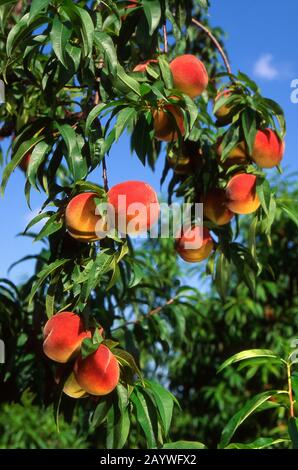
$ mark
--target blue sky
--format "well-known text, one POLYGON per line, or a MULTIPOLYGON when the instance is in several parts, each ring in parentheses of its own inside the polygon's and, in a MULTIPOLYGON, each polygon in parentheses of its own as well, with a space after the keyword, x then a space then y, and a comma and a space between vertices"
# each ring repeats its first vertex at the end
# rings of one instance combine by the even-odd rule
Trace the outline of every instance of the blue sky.
MULTIPOLYGON (((264 95, 278 101, 285 110, 288 129, 286 141, 286 152, 283 167, 291 171, 298 170, 297 146, 298 142, 298 104, 294 104, 290 101, 292 80, 298 79, 298 56, 297 52, 298 36, 297 22, 298 14, 298 3, 294 0, 260 0, 231 0, 213 1, 209 11, 210 23, 214 26, 221 26, 227 35, 225 43, 234 73, 240 70, 248 74, 257 81, 264 95)), ((23 237, 15 236, 22 231, 32 216, 26 204, 24 194, 24 176, 20 170, 16 170, 9 182, 4 199, 0 199, 0 218, 1 222, 0 241, 1 250, 0 277, 7 277, 7 270, 11 263, 27 254, 38 253, 41 245, 23 237)), ((113 147, 107 162, 110 186, 124 180, 137 179, 146 181, 154 186, 159 192, 159 181, 163 166, 163 156, 158 161, 156 175, 148 168, 144 168, 135 156, 130 155, 129 137, 125 136, 113 147)), ((16 282, 22 281, 32 270, 32 263, 27 262, 15 268, 9 277, 16 282)), ((32 191, 32 210, 37 211, 44 200, 44 196, 32 191)), ((102 182, 98 171, 98 181, 102 182)))

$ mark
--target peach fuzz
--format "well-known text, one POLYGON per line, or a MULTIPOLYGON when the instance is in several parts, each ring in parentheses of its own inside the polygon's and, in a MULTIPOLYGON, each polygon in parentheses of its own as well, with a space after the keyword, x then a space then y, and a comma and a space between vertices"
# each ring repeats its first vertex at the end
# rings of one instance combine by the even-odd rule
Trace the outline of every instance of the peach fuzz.
POLYGON ((226 206, 226 195, 225 191, 221 189, 216 188, 209 191, 204 198, 203 203, 203 212, 205 217, 215 224, 220 225, 218 226, 224 225, 230 222, 234 215, 226 206))
POLYGON ((147 68, 150 64, 157 63, 159 62, 155 59, 151 59, 144 62, 140 63, 134 67, 133 72, 146 72, 147 68))
POLYGON ((260 201, 256 193, 256 175, 242 173, 234 175, 228 183, 226 190, 227 206, 232 212, 239 214, 248 214, 252 213, 256 211, 260 205, 260 201))
POLYGON ((101 216, 96 214, 96 204, 95 199, 99 197, 97 193, 91 192, 88 192, 79 194, 70 200, 66 208, 65 217, 66 226, 69 233, 72 237, 81 242, 91 242, 100 239, 98 233, 105 228, 105 223, 101 216))
POLYGON ((176 239, 175 246, 176 251, 178 254, 184 261, 192 263, 199 262, 207 258, 213 250, 214 246, 213 240, 208 229, 204 227, 202 230, 199 226, 195 226, 185 231, 180 238, 176 239))
POLYGON ((169 142, 173 141, 177 141, 179 136, 177 128, 178 128, 182 136, 185 134, 184 121, 182 112, 178 107, 173 104, 165 104, 162 106, 158 107, 158 109, 153 110, 153 123, 155 135, 155 138, 159 140, 169 142))
POLYGON ((154 189, 147 183, 140 181, 127 181, 113 186, 108 193, 108 201, 113 207, 115 212, 116 226, 120 232, 132 234, 145 232, 151 228, 158 221, 160 210, 160 208, 157 195, 154 189))
POLYGON ((198 58, 193 55, 189 54, 185 54, 177 57, 170 63, 170 67, 173 77, 174 87, 194 99, 203 93, 206 88, 208 84, 208 74, 206 69, 204 65, 198 58))
POLYGON ((91 337, 91 332, 85 329, 82 319, 77 315, 72 312, 61 312, 51 317, 47 322, 44 328, 43 333, 44 338, 43 347, 44 353, 51 359, 59 363, 65 363, 72 359, 78 352, 84 339, 91 337))
POLYGON ((265 168, 269 169, 279 164, 282 160, 285 148, 285 143, 279 137, 276 132, 268 128, 264 130, 259 130, 256 135, 252 153, 252 158, 257 165, 261 168, 265 168))
POLYGON ((90 394, 99 396, 109 394, 117 385, 119 381, 120 371, 119 364, 116 358, 112 353, 105 345, 101 344, 95 352, 83 359, 81 355, 77 358, 74 367, 74 371, 75 377, 80 387, 90 394))

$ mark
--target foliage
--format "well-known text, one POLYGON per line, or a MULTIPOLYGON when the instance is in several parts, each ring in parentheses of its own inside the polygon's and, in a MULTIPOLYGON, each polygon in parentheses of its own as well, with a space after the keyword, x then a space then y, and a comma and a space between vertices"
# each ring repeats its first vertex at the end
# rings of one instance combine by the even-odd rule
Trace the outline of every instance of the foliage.
MULTIPOLYGON (((257 176, 261 209, 250 218, 250 229, 239 232, 238 222, 221 227, 206 223, 217 239, 216 250, 206 267, 222 299, 215 294, 209 299, 185 281, 181 266, 173 262, 173 240, 149 240, 140 248, 127 237, 121 239, 113 233, 99 243, 83 244, 71 238, 66 231, 64 213, 69 199, 83 191, 96 191, 99 200, 106 200, 107 177, 101 185, 90 181, 92 171, 105 163, 112 146, 126 130, 131 134, 131 148, 142 163, 154 169, 163 147, 154 137, 152 111, 161 104, 173 103, 173 93, 183 116, 186 133, 184 138, 193 143, 202 155, 202 165, 192 176, 183 176, 173 173, 168 189, 169 198, 192 203, 199 202, 210 187, 225 188, 230 177, 239 170, 239 166, 226 167, 224 163, 229 151, 242 141, 251 149, 257 129, 271 126, 284 136, 285 124, 282 111, 277 103, 263 97, 255 83, 244 74, 227 74, 219 63, 213 41, 192 23, 192 16, 199 18, 207 28, 207 2, 174 0, 142 1, 133 8, 127 8, 127 2, 104 1, 53 1, 4 2, 0 16, 2 43, 0 49, 1 75, 7 85, 6 103, 0 109, 0 118, 4 123, 0 131, 0 137, 12 137, 1 186, 3 193, 11 174, 30 151, 31 155, 26 175, 25 193, 29 206, 31 189, 43 192, 45 201, 41 213, 30 222, 23 235, 44 241, 44 248, 36 258, 35 274, 18 288, 6 280, 2 280, 0 300, 4 319, 1 325, 1 336, 7 339, 9 361, 0 371, 4 383, 2 399, 20 401, 26 388, 35 392, 34 403, 40 407, 54 403, 55 415, 80 416, 76 426, 84 430, 91 444, 98 447, 185 447, 184 433, 192 446, 215 445, 219 442, 218 425, 222 428, 239 406, 239 393, 254 394, 238 373, 224 371, 228 384, 215 374, 221 360, 243 348, 243 338, 247 339, 249 349, 269 348, 285 357, 283 339, 264 329, 263 305, 277 298, 282 290, 267 272, 271 264, 266 258, 265 243, 274 245, 274 221, 283 220, 282 211, 296 221, 294 203, 277 201, 275 188, 271 187, 264 172, 252 164, 242 169, 257 176), (82 314, 87 324, 101 324, 121 366, 121 382, 115 391, 103 398, 74 401, 59 395, 54 380, 54 366, 43 357, 41 342, 42 326, 54 313, 66 309, 82 314), (185 52, 197 54, 207 66, 211 80, 207 91, 195 102, 174 88, 168 62, 175 56, 185 52), (213 113, 220 106, 229 104, 230 112, 224 122, 215 121, 209 110, 218 91, 227 87, 235 91, 233 97, 222 97, 214 104, 213 113), (145 73, 137 74, 132 71, 135 65, 153 57, 158 59, 145 73), (181 415, 171 429, 172 412, 176 417, 179 409, 175 395, 190 414, 181 415), (219 162, 216 153, 217 141, 222 137, 223 152, 219 162), (166 40, 163 26, 168 30, 168 53, 159 49, 166 40), (31 232, 40 220, 46 221, 39 234, 31 232), (227 393, 229 386, 236 388, 237 395, 227 393), (161 386, 167 382, 174 395, 161 386), (218 413, 210 422, 209 411, 218 413), (260 274, 263 280, 255 283, 260 274), (250 325, 251 315, 255 323, 250 325)), ((282 381, 275 363, 260 364, 264 381, 270 373, 282 381)), ((274 443, 257 436, 256 448, 274 443)), ((294 421, 290 420, 290 432, 293 443, 296 435, 294 421)), ((293 332, 293 326, 284 323, 285 337, 293 332)), ((234 432, 230 431, 221 446, 228 446, 234 432)), ((214 29, 213 34, 221 42, 222 30, 214 29)), ((251 380, 258 369, 253 366, 247 379, 251 380)), ((277 272, 287 273, 290 267, 288 263, 277 272)), ((170 168, 166 162, 162 182, 166 177, 170 168)), ((272 266, 279 269, 280 260, 273 259, 272 266)), ((182 138, 180 134, 177 145, 181 151, 182 138)), ((278 392, 265 393, 268 399, 278 392)))

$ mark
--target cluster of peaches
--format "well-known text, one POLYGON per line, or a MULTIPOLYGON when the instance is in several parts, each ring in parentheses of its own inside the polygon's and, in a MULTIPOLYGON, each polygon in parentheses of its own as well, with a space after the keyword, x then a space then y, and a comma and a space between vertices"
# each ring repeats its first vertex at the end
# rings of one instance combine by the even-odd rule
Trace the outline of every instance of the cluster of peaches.
MULTIPOLYGON (((85 329, 83 321, 80 316, 70 312, 60 312, 51 317, 47 322, 44 328, 44 336, 43 349, 45 354, 52 360, 60 364, 56 378, 57 382, 64 381, 63 386, 64 393, 73 398, 79 398, 90 395, 101 396, 110 393, 117 385, 119 381, 120 371, 119 364, 116 358, 106 345, 100 344, 97 350, 84 358, 81 353, 81 348, 83 340, 92 337, 94 331, 85 329)), ((103 330, 99 329, 99 334, 103 335, 103 330)))

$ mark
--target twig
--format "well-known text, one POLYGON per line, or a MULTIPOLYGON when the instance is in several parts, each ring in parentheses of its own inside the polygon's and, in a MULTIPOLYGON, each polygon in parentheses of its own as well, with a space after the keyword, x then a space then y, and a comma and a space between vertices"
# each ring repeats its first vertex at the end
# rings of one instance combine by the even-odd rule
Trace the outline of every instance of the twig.
MULTIPOLYGON (((104 189, 107 193, 109 190, 108 180, 107 173, 107 169, 105 157, 103 157, 102 162, 102 167, 103 171, 102 174, 104 185, 104 189)), ((93 102, 95 106, 99 104, 99 100, 100 98, 98 90, 96 90, 94 97, 93 102)))
POLYGON ((232 74, 231 66, 230 65, 227 57, 223 49, 216 38, 214 36, 209 30, 208 28, 207 28, 197 20, 194 18, 192 18, 192 23, 194 24, 205 32, 210 39, 218 50, 223 60, 228 73, 232 74))
POLYGON ((291 367, 289 363, 287 363, 287 367, 288 385, 288 392, 290 404, 290 416, 291 418, 295 418, 294 407, 294 401, 292 387, 291 371, 291 367))
POLYGON ((167 54, 168 52, 168 40, 167 33, 166 24, 164 24, 163 28, 164 44, 164 53, 167 54))
POLYGON ((113 329, 112 331, 116 331, 117 330, 125 327, 129 325, 133 325, 137 324, 146 319, 151 317, 152 316, 157 314, 165 307, 174 303, 175 299, 175 297, 169 300, 164 304, 161 306, 154 309, 150 311, 140 320, 140 319, 127 322, 124 324, 113 329))

